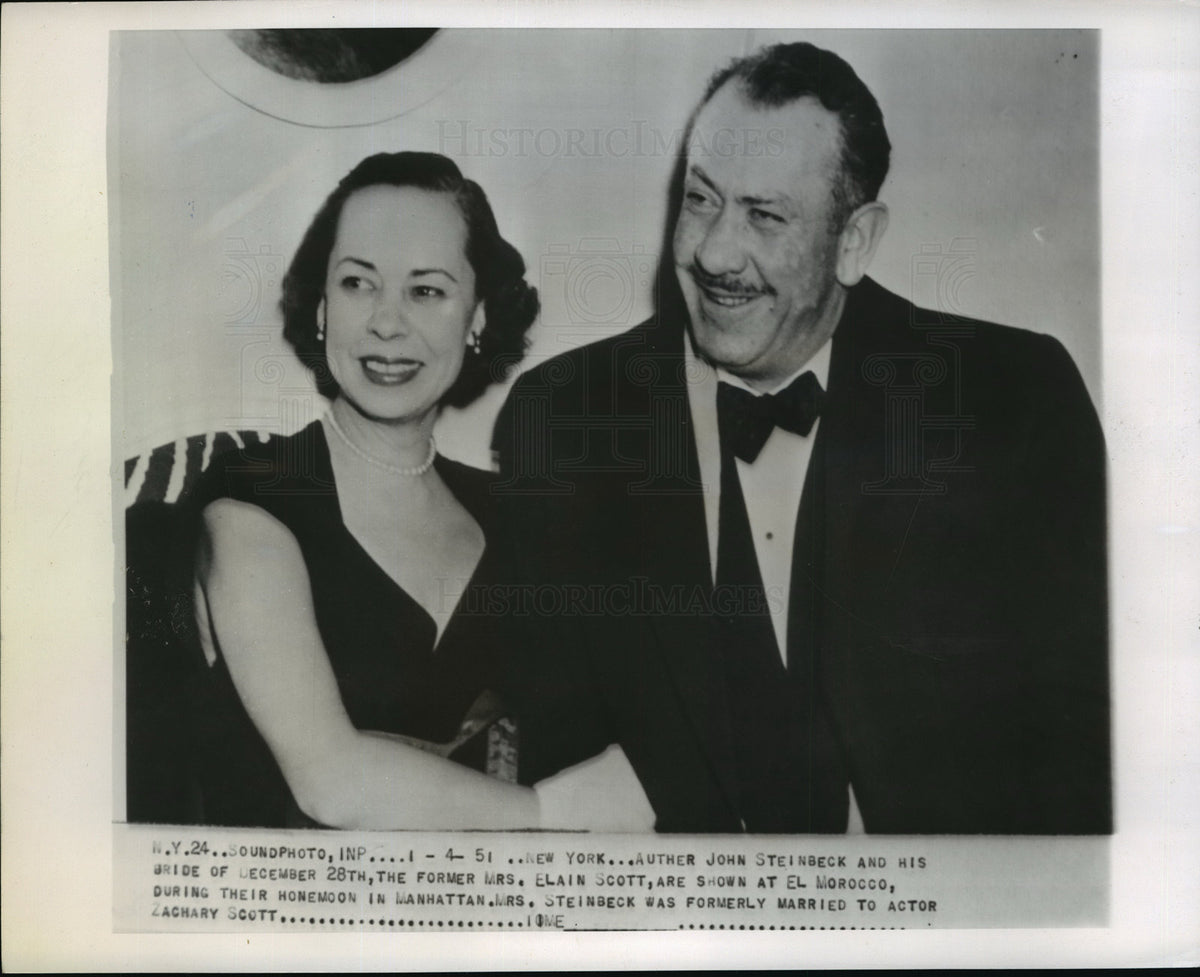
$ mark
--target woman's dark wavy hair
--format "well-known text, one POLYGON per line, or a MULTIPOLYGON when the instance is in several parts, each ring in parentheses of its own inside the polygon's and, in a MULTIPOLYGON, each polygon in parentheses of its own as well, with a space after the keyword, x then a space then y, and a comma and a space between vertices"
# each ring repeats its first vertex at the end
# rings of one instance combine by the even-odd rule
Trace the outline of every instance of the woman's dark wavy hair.
POLYGON ((284 322, 283 336, 292 346, 301 362, 312 371, 319 391, 331 399, 339 389, 328 367, 323 341, 318 339, 317 310, 324 293, 328 267, 344 202, 357 190, 378 185, 409 187, 450 194, 463 216, 467 227, 466 256, 476 276, 476 296, 484 305, 486 323, 480 334, 478 352, 468 350, 459 376, 443 398, 441 403, 461 407, 479 397, 489 384, 503 379, 524 354, 527 332, 539 310, 537 291, 524 280, 525 264, 517 250, 502 238, 488 200, 479 185, 465 177, 451 160, 439 154, 419 152, 380 153, 364 159, 342 180, 320 208, 306 232, 283 281, 280 307, 284 322))
POLYGON ((712 76, 701 104, 706 104, 725 83, 736 78, 749 104, 776 109, 805 97, 815 98, 826 110, 838 116, 841 132, 841 171, 833 186, 835 206, 834 220, 840 225, 860 206, 876 199, 889 168, 891 147, 880 108, 874 96, 848 63, 834 53, 805 42, 771 45, 749 56, 737 59, 712 76))

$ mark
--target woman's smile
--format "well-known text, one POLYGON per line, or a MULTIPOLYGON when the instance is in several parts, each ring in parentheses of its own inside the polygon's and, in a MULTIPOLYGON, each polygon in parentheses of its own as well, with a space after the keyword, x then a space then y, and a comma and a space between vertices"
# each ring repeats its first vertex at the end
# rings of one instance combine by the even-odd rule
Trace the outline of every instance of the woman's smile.
POLYGON ((385 386, 398 386, 409 382, 415 378, 424 365, 422 361, 405 358, 388 358, 373 355, 361 357, 359 361, 366 379, 372 383, 385 386))

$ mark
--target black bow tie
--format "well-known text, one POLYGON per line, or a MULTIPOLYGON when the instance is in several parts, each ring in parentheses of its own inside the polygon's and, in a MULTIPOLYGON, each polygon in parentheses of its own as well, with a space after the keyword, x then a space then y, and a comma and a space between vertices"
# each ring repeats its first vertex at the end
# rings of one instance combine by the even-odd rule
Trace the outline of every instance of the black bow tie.
POLYGON ((737 457, 747 462, 755 461, 775 425, 807 437, 819 415, 825 393, 812 371, 807 371, 778 393, 757 396, 741 388, 722 382, 718 383, 717 402, 719 431, 722 444, 728 446, 737 457))

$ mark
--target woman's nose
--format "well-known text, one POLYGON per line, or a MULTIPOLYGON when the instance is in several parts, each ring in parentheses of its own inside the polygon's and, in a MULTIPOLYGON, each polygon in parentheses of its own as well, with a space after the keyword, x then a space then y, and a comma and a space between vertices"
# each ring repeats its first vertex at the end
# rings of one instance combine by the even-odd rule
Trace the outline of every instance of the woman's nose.
POLYGON ((406 334, 408 330, 407 313, 401 297, 383 295, 373 311, 369 324, 369 330, 379 338, 384 340, 393 339, 406 334))

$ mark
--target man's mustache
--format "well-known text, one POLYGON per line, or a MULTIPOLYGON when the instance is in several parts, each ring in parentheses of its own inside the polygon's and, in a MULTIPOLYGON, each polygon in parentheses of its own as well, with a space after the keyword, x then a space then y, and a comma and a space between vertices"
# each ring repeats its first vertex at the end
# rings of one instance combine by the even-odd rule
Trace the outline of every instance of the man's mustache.
POLYGON ((712 276, 694 264, 686 266, 686 271, 690 274, 699 286, 708 290, 721 292, 730 295, 752 297, 762 295, 774 295, 774 290, 768 285, 752 285, 733 278, 722 276, 712 276))

